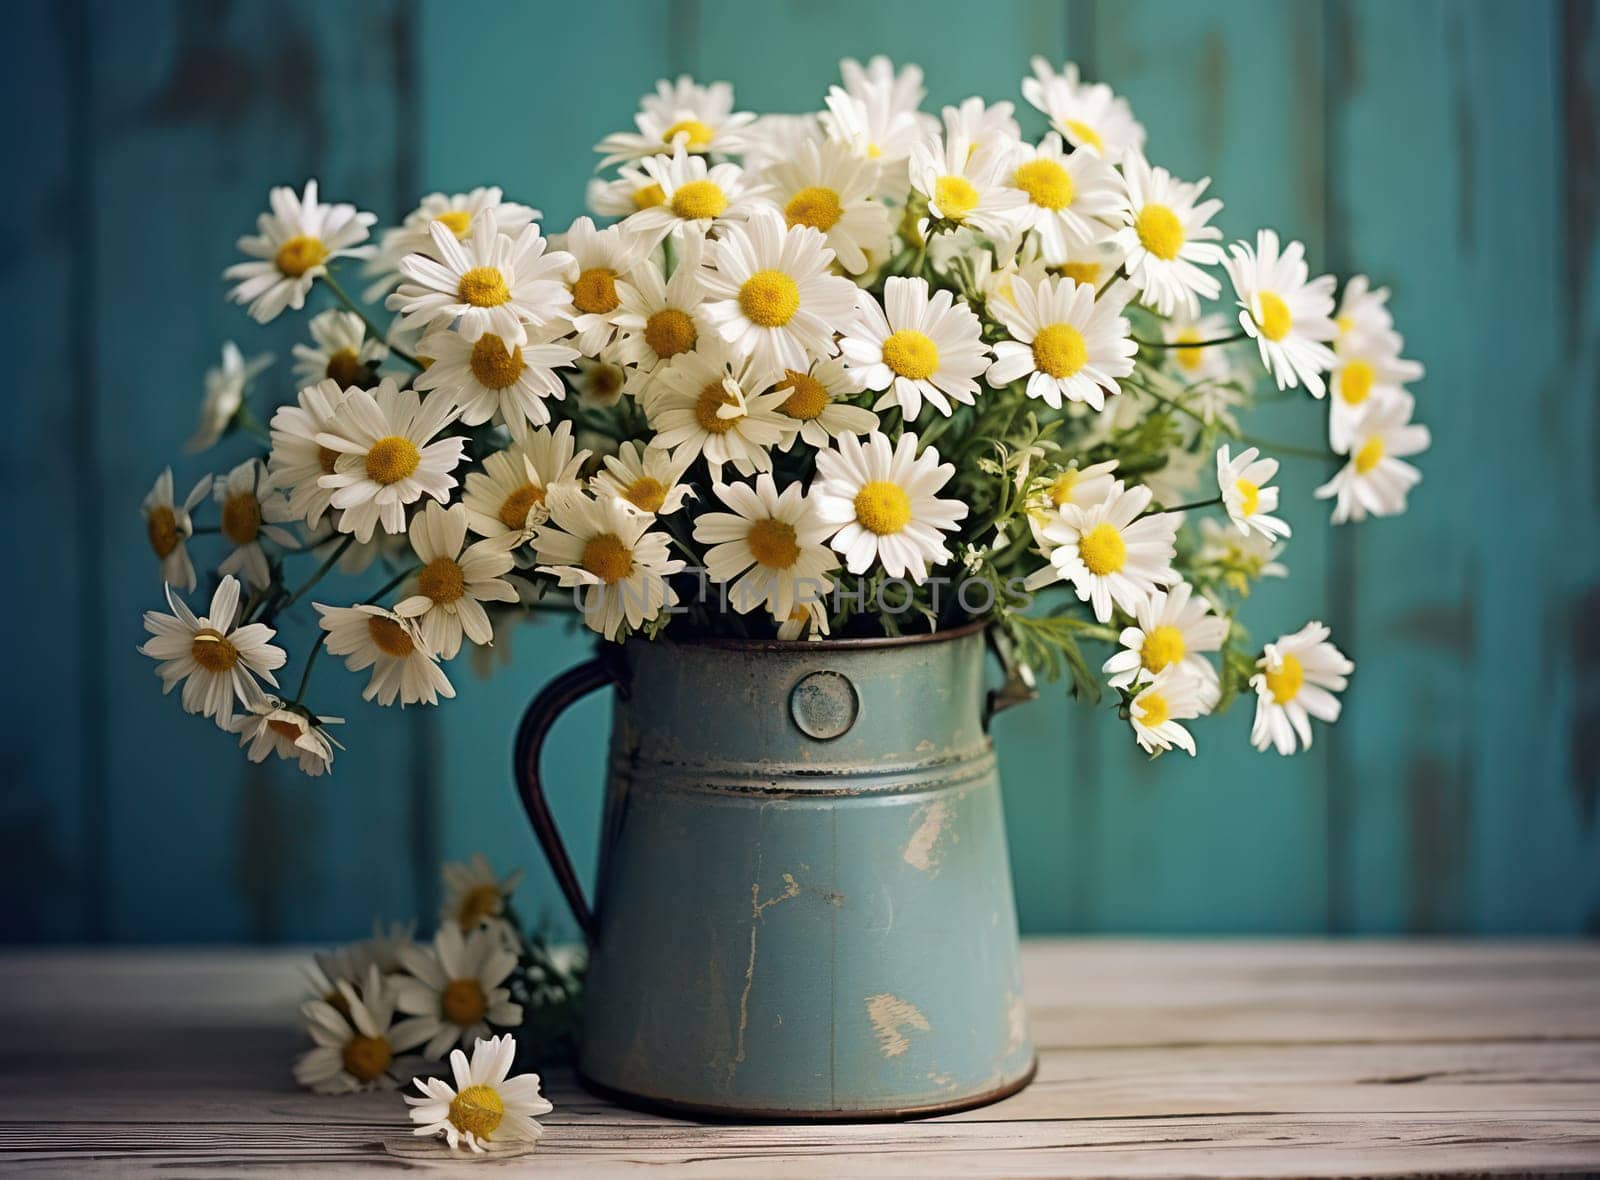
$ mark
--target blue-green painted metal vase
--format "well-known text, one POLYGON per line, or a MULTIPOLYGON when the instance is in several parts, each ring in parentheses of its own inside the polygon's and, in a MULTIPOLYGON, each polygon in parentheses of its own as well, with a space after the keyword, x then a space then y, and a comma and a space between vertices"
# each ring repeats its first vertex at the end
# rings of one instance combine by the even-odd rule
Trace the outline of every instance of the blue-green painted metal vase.
POLYGON ((996 1100, 1026 1085, 1034 1067, 1019 973, 1018 941, 995 758, 986 723, 998 697, 985 689, 986 651, 981 628, 910 639, 800 643, 723 640, 631 642, 555 680, 530 707, 518 739, 518 772, 529 815, 592 948, 579 1072, 591 1087, 630 1104, 729 1118, 888 1119, 951 1110, 996 1100), (538 750, 556 714, 576 697, 610 683, 616 690, 598 886, 591 912, 551 821, 537 777, 538 750))

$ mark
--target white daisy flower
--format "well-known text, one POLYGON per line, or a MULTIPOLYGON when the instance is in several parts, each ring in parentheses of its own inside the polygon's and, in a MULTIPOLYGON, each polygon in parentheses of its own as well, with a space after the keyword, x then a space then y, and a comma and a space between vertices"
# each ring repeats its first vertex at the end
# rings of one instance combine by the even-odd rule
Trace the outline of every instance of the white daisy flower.
POLYGON ((192 512, 210 492, 212 481, 211 474, 203 476, 180 506, 175 503, 173 471, 168 467, 162 473, 141 504, 149 545, 160 562, 160 574, 163 582, 178 587, 185 593, 193 592, 196 584, 196 574, 187 550, 187 542, 193 534, 192 512))
POLYGON ((485 209, 494 209, 499 232, 515 237, 530 223, 543 217, 539 210, 518 203, 505 201, 500 187, 489 186, 455 194, 433 193, 423 198, 418 207, 406 215, 401 225, 384 231, 376 253, 363 269, 363 273, 375 279, 362 295, 367 301, 378 301, 400 281, 399 261, 408 254, 417 253, 433 256, 435 249, 430 227, 437 222, 449 230, 458 241, 466 239, 476 216, 485 209))
POLYGON ((1404 383, 1420 380, 1424 375, 1424 368, 1420 363, 1400 356, 1401 338, 1391 331, 1386 337, 1368 336, 1370 343, 1352 342, 1342 336, 1335 349, 1335 364, 1329 378, 1331 390, 1329 428, 1330 447, 1337 453, 1348 453, 1357 423, 1370 405, 1394 402, 1404 391, 1404 383))
POLYGON ((540 1093, 540 1079, 535 1073, 508 1077, 515 1054, 515 1040, 509 1035, 475 1042, 471 1063, 459 1048, 450 1057, 455 1086, 437 1077, 413 1079, 423 1097, 405 1096, 417 1136, 444 1136, 452 1150, 464 1143, 474 1152, 483 1152, 487 1143, 536 1142, 543 1132, 534 1117, 548 1113, 554 1108, 540 1093))
POLYGON ((968 512, 967 505, 956 499, 939 499, 936 495, 955 473, 953 464, 940 464, 938 450, 930 445, 917 454, 917 434, 906 430, 893 444, 883 433, 870 433, 864 444, 851 434, 837 438, 835 448, 816 452, 816 475, 809 492, 819 518, 834 531, 831 542, 852 574, 864 574, 877 560, 892 578, 907 576, 918 585, 927 580, 930 568, 945 564, 952 556, 941 534, 953 531, 968 512))
POLYGON ((418 346, 433 362, 413 379, 413 387, 420 391, 438 390, 436 397, 456 404, 463 425, 476 426, 492 420, 504 423, 517 442, 527 436, 530 426, 542 426, 552 420, 547 400, 564 400, 567 389, 555 370, 570 367, 578 360, 579 351, 560 338, 566 336, 566 324, 554 324, 533 330, 525 342, 508 346, 497 334, 486 332, 473 343, 455 331, 437 330, 424 337, 418 346))
POLYGON ((446 893, 440 913, 440 923, 453 923, 463 932, 484 928, 495 932, 509 945, 515 945, 517 934, 507 915, 507 904, 525 875, 519 868, 503 876, 497 874, 483 853, 475 852, 465 861, 443 863, 440 876, 446 893))
POLYGON ((664 199, 661 187, 638 163, 621 166, 617 178, 608 181, 600 178, 590 179, 586 192, 586 207, 596 215, 617 218, 623 218, 637 211, 662 204, 664 199))
POLYGON ((1075 460, 1054 477, 1045 492, 1052 507, 1059 509, 1068 504, 1088 507, 1103 501, 1109 496, 1116 481, 1114 474, 1117 466, 1117 460, 1108 460, 1081 468, 1075 460))
POLYGON ((798 424, 779 409, 789 396, 786 390, 765 391, 770 377, 749 358, 733 361, 726 346, 717 336, 708 336, 696 350, 682 355, 656 371, 644 408, 651 427, 657 432, 651 445, 672 451, 675 460, 682 462, 703 454, 714 481, 720 482, 723 464, 731 464, 742 476, 772 469, 770 449, 798 430, 798 424))
POLYGON ((556 576, 561 586, 582 590, 578 597, 588 627, 607 638, 616 639, 624 623, 633 631, 677 603, 677 595, 667 579, 685 568, 683 560, 671 558, 667 534, 652 530, 655 518, 608 494, 595 499, 584 492, 562 488, 551 492, 549 520, 538 528, 533 539, 542 572, 556 576))
POLYGON ((646 242, 616 225, 598 231, 590 217, 580 217, 574 221, 566 233, 553 241, 554 245, 572 255, 577 264, 568 286, 575 313, 573 320, 578 351, 588 357, 597 357, 615 336, 614 315, 621 306, 621 287, 618 281, 640 264, 649 251, 646 242))
POLYGON ((622 443, 617 454, 603 457, 603 467, 592 479, 591 488, 596 492, 620 497, 642 512, 656 516, 671 515, 681 508, 685 499, 694 495, 688 484, 680 482, 694 455, 686 453, 678 460, 664 449, 653 446, 643 447, 632 441, 622 443))
POLYGON ((798 438, 818 449, 828 447, 833 439, 843 434, 861 435, 877 431, 879 424, 878 415, 871 410, 845 403, 845 399, 858 395, 862 390, 858 372, 847 368, 840 357, 815 362, 808 371, 788 369, 775 387, 775 392, 785 392, 786 398, 778 407, 781 413, 799 424, 799 432, 785 437, 779 448, 787 452, 798 438))
POLYGON ((1081 82, 1077 65, 1067 62, 1058 75, 1045 58, 1036 55, 1031 61, 1033 76, 1022 80, 1021 87, 1024 98, 1049 119, 1052 129, 1060 132, 1071 143, 1113 164, 1119 163, 1129 151, 1142 151, 1146 131, 1133 117, 1128 104, 1105 84, 1081 82))
POLYGON ((456 923, 441 924, 431 944, 401 947, 399 957, 404 973, 392 979, 398 1010, 411 1018, 398 1023, 395 1031, 407 1039, 420 1037, 423 1057, 437 1061, 455 1044, 467 1045, 491 1035, 491 1025, 502 1028, 519 1027, 523 1018, 523 1007, 511 1000, 511 991, 502 984, 517 966, 517 954, 506 948, 494 932, 480 927, 465 933, 456 923))
POLYGON ((992 236, 1003 237, 1014 233, 1013 219, 1027 199, 1022 192, 1005 184, 1007 159, 1014 145, 1000 140, 981 146, 962 136, 956 128, 947 126, 945 134, 915 145, 908 164, 911 189, 927 198, 929 218, 919 222, 918 230, 926 236, 929 221, 936 219, 955 223, 992 236))
POLYGON ((233 548, 217 567, 220 574, 237 574, 252 588, 265 590, 272 582, 271 568, 260 543, 263 535, 285 550, 296 550, 301 546, 294 534, 276 525, 299 518, 288 500, 281 495, 265 494, 269 485, 265 466, 260 459, 252 458, 238 465, 214 484, 213 495, 220 507, 220 532, 233 548))
POLYGON ((941 124, 973 145, 982 146, 998 142, 1009 146, 1019 143, 1021 134, 1020 126, 1014 117, 1015 105, 1008 100, 990 104, 978 96, 970 96, 955 106, 945 106, 941 112, 941 124))
POLYGON ((703 307, 706 295, 701 264, 705 249, 705 239, 693 235, 684 237, 676 267, 668 279, 655 259, 646 259, 628 273, 626 282, 618 290, 620 306, 612 318, 619 332, 613 355, 616 361, 644 376, 654 371, 658 365, 694 349, 706 324, 703 307))
POLYGON ((1212 606, 1202 597, 1193 596, 1193 587, 1179 580, 1168 590, 1155 590, 1138 603, 1133 613, 1135 624, 1123 629, 1118 638, 1123 648, 1101 665, 1112 687, 1129 688, 1137 681, 1173 668, 1184 668, 1206 691, 1201 694, 1201 713, 1208 712, 1219 697, 1219 678, 1216 670, 1202 653, 1219 651, 1228 635, 1230 620, 1212 613, 1212 606))
POLYGON ((1354 666, 1328 639, 1330 631, 1323 623, 1312 621, 1298 631, 1266 646, 1249 685, 1257 691, 1257 705, 1251 735, 1252 747, 1263 751, 1272 745, 1282 756, 1294 753, 1298 745, 1307 749, 1312 745, 1311 716, 1330 724, 1338 719, 1342 704, 1333 694, 1344 690, 1354 666))
POLYGON ((1020 143, 1013 147, 1002 174, 1010 186, 1024 193, 1026 201, 1015 209, 1012 219, 1017 232, 1033 231, 1040 245, 1043 260, 1052 265, 1062 265, 1077 252, 1085 252, 1113 237, 1115 226, 1123 222, 1128 199, 1125 183, 1113 167, 1090 152, 1065 153, 1060 137, 1052 131, 1036 146, 1020 143))
POLYGON ((1041 528, 1050 564, 1027 578, 1028 587, 1035 589, 1058 580, 1071 582, 1080 601, 1091 602, 1098 622, 1110 621, 1113 604, 1129 615, 1136 615, 1141 603, 1155 589, 1181 581, 1172 564, 1179 513, 1143 514, 1153 498, 1149 487, 1124 487, 1118 480, 1104 501, 1088 507, 1070 503, 1059 508, 1056 518, 1041 528))
POLYGON ((807 226, 823 234, 840 267, 848 274, 858 275, 870 269, 870 255, 882 256, 888 251, 893 227, 889 210, 874 197, 879 189, 879 167, 875 161, 859 158, 845 144, 805 140, 796 145, 793 151, 770 162, 760 176, 790 227, 807 226))
POLYGON ((1194 756, 1196 752, 1193 736, 1178 722, 1202 716, 1209 711, 1210 689, 1184 665, 1173 665, 1156 674, 1137 694, 1130 703, 1129 719, 1139 746, 1151 755, 1177 746, 1194 756))
POLYGON ((395 604, 394 613, 417 622, 423 639, 430 651, 446 661, 458 655, 464 635, 476 645, 491 644, 494 632, 483 602, 518 602, 517 590, 501 576, 515 565, 510 551, 514 538, 504 536, 465 545, 468 522, 467 509, 459 503, 447 509, 431 502, 413 516, 409 531, 410 545, 423 566, 406 584, 407 595, 395 604))
POLYGON ((704 236, 707 232, 745 220, 754 209, 767 207, 764 186, 757 184, 737 165, 729 163, 709 165, 704 157, 686 155, 681 148, 673 156, 653 156, 641 165, 663 193, 661 202, 638 210, 619 224, 626 234, 637 235, 647 250, 670 235, 677 241, 689 233, 704 236))
POLYGON ((315 279, 327 273, 327 263, 340 257, 369 258, 373 247, 361 245, 377 217, 347 204, 321 204, 318 199, 317 181, 306 182, 303 196, 297 196, 291 187, 274 187, 269 194, 270 211, 257 217, 258 234, 238 238, 238 249, 256 260, 227 267, 223 278, 240 282, 227 294, 231 301, 247 305, 250 316, 261 324, 271 321, 287 307, 299 311, 315 279))
POLYGON ((594 149, 604 155, 599 167, 680 150, 695 154, 714 153, 724 155, 741 153, 745 144, 744 130, 756 119, 753 113, 733 111, 733 89, 726 81, 703 86, 684 74, 674 82, 658 80, 654 94, 643 95, 640 111, 635 115, 636 132, 618 132, 606 136, 594 149))
POLYGON ((1268 538, 1290 537, 1290 526, 1280 518, 1271 515, 1278 507, 1279 488, 1264 486, 1276 475, 1279 465, 1277 459, 1259 458, 1259 449, 1252 447, 1231 458, 1229 446, 1224 445, 1216 452, 1216 468, 1219 491, 1230 519, 1241 532, 1255 531, 1268 538))
POLYGON ((1098 411, 1104 408, 1106 395, 1121 393, 1120 379, 1132 374, 1137 346, 1131 338, 1129 321, 1123 315, 1127 286, 1119 283, 1098 300, 1093 290, 1067 279, 1045 279, 1035 285, 1020 281, 1013 284, 1013 302, 997 301, 988 308, 1013 338, 994 344, 995 358, 985 374, 989 385, 997 390, 1027 376, 1026 394, 1059 410, 1064 400, 1082 402, 1098 411))
POLYGON ((286 652, 270 642, 277 632, 263 623, 237 625, 241 584, 231 575, 222 578, 211 600, 207 616, 196 617, 168 586, 165 592, 172 614, 146 611, 143 624, 152 637, 137 649, 159 663, 155 671, 163 683, 164 696, 182 682, 181 704, 186 712, 202 714, 226 729, 233 719, 235 702, 249 706, 263 695, 256 677, 277 688, 272 672, 286 663, 286 652))
POLYGON ((821 114, 821 123, 829 140, 843 144, 858 158, 876 161, 880 166, 878 196, 899 203, 904 200, 908 186, 908 163, 913 150, 935 131, 930 119, 903 105, 892 86, 865 80, 854 94, 839 86, 831 87, 825 99, 827 110, 821 114))
POLYGON ((898 404, 907 423, 917 420, 925 399, 946 417, 953 412, 952 402, 971 404, 979 387, 976 377, 987 368, 988 352, 981 339, 981 325, 976 315, 964 303, 957 304, 951 291, 942 289, 930 294, 926 279, 894 277, 885 281, 882 308, 868 291, 857 294, 857 317, 842 329, 840 348, 846 365, 866 389, 884 392, 875 404, 876 410, 898 404))
POLYGON ((437 222, 430 224, 436 258, 422 253, 408 255, 398 264, 405 281, 387 301, 388 307, 401 313, 397 326, 401 330, 431 326, 454 326, 467 340, 475 342, 486 333, 496 334, 508 349, 528 342, 527 327, 566 322, 573 312, 566 284, 577 264, 569 253, 548 249, 537 224, 529 223, 514 238, 499 231, 496 210, 487 207, 475 218, 469 238, 459 242, 449 228, 437 222))
POLYGON ((415 390, 399 390, 392 378, 385 378, 375 390, 350 389, 335 410, 329 427, 315 436, 318 445, 339 453, 332 473, 320 476, 320 487, 332 490, 331 506, 340 510, 337 528, 367 542, 380 522, 385 532, 398 533, 405 531, 405 507, 426 494, 444 502, 458 482, 451 473, 462 459, 466 438, 455 434, 435 441, 435 437, 456 415, 448 397, 432 396, 424 403, 415 390))
POLYGON ((758 174, 773 165, 792 158, 799 153, 805 143, 825 139, 819 114, 815 111, 796 114, 779 113, 758 115, 745 134, 746 143, 741 162, 747 170, 758 174))
POLYGON ((580 357, 577 363, 577 371, 572 380, 577 392, 579 405, 593 409, 608 409, 620 402, 625 393, 628 379, 627 370, 607 357, 592 359, 580 357))
POLYGON ((1180 376, 1189 381, 1214 383, 1226 380, 1233 369, 1228 360, 1228 346, 1220 345, 1197 347, 1198 342, 1223 338, 1231 331, 1231 325, 1223 315, 1209 314, 1197 317, 1180 308, 1162 324, 1162 338, 1165 343, 1176 346, 1165 351, 1180 376))
POLYGON ((1209 183, 1209 177, 1193 184, 1175 179, 1165 168, 1151 167, 1137 151, 1125 157, 1122 167, 1129 195, 1122 228, 1113 239, 1126 254, 1123 265, 1131 281, 1141 290, 1141 301, 1165 317, 1181 310, 1192 317, 1199 315, 1199 297, 1215 298, 1220 290, 1219 279, 1199 268, 1225 261, 1220 229, 1207 223, 1223 207, 1220 199, 1199 200, 1209 183))
POLYGON ((462 501, 467 510, 469 527, 481 536, 494 538, 512 533, 519 543, 528 540, 547 514, 546 503, 549 491, 557 485, 577 486, 588 451, 576 451, 571 421, 564 421, 551 428, 534 429, 522 442, 484 458, 482 471, 467 473, 462 501))
POLYGON ((1025 235, 994 244, 968 230, 958 230, 952 233, 936 236, 929 245, 929 255, 937 269, 948 272, 954 259, 962 258, 971 266, 974 286, 986 302, 999 301, 1014 302, 1013 287, 1018 280, 1034 282, 1049 276, 1053 270, 1044 262, 1036 239, 1025 235))
POLYGON ((1070 250, 1065 261, 1048 268, 1051 272, 1082 285, 1087 285, 1098 291, 1106 287, 1120 269, 1126 257, 1125 249, 1114 234, 1111 238, 1087 247, 1076 247, 1070 250))
POLYGON ((733 483, 716 486, 716 495, 733 512, 704 512, 695 519, 693 538, 708 547, 704 561, 711 581, 730 585, 730 599, 735 611, 742 614, 761 606, 778 618, 786 618, 796 607, 832 589, 831 571, 838 569, 838 560, 825 542, 837 526, 824 523, 798 483, 790 483, 780 495, 770 474, 761 474, 753 485, 733 483))
POLYGON ((1241 535, 1236 528, 1207 516, 1199 521, 1201 543, 1194 560, 1196 565, 1214 569, 1224 584, 1242 595, 1248 595, 1251 583, 1264 577, 1285 578, 1288 574, 1287 567, 1277 560, 1282 551, 1283 543, 1256 533, 1241 535))
POLYGON ((343 718, 324 716, 313 717, 299 707, 287 704, 277 696, 265 695, 248 705, 246 711, 235 718, 227 728, 231 732, 240 734, 240 748, 248 746, 247 757, 252 763, 260 763, 272 752, 280 758, 297 760, 300 771, 311 777, 318 777, 330 770, 335 750, 345 748, 325 731, 328 725, 343 724, 343 718))
POLYGON ((333 429, 336 412, 345 399, 345 390, 333 379, 326 380, 300 389, 296 403, 279 406, 270 423, 271 448, 268 457, 268 479, 271 486, 288 493, 291 516, 304 519, 311 528, 317 529, 329 508, 334 491, 321 485, 321 477, 334 473, 339 452, 319 444, 317 436, 333 429))
POLYGON ((801 601, 783 618, 773 617, 777 626, 777 638, 786 641, 805 639, 816 641, 827 637, 830 631, 827 598, 821 593, 807 600, 802 594, 801 601))
POLYGON ((195 453, 208 449, 220 439, 243 404, 246 391, 252 380, 274 362, 271 354, 261 354, 246 361, 235 344, 229 340, 223 344, 221 365, 207 371, 204 381, 204 392, 199 418, 195 431, 185 445, 185 452, 195 453))
POLYGON ((373 668, 362 699, 375 700, 382 706, 389 706, 398 698, 402 706, 417 703, 436 705, 439 697, 452 698, 456 693, 413 621, 381 606, 361 603, 351 607, 335 607, 312 603, 319 616, 319 626, 327 633, 326 646, 330 654, 346 657, 345 663, 350 672, 373 668))
POLYGON ((1403 460, 1426 450, 1432 444, 1428 427, 1411 422, 1415 399, 1402 392, 1387 402, 1373 402, 1351 428, 1347 463, 1328 482, 1314 490, 1317 499, 1337 498, 1331 522, 1362 521, 1370 514, 1376 516, 1395 515, 1405 511, 1408 491, 1422 479, 1419 469, 1403 460))
POLYGON ((702 283, 706 291, 705 317, 737 357, 751 357, 755 366, 770 374, 782 369, 805 370, 812 359, 835 354, 834 329, 851 317, 858 289, 849 279, 831 273, 833 254, 819 231, 804 225, 788 227, 775 211, 756 210, 742 226, 726 226, 718 240, 709 243, 702 283))
POLYGON ((1398 335, 1394 332, 1392 315, 1387 306, 1390 292, 1386 287, 1372 288, 1367 275, 1355 275, 1346 280, 1334 318, 1336 329, 1333 346, 1336 355, 1351 350, 1383 349, 1391 340, 1395 341, 1394 352, 1399 352, 1398 335))
POLYGON ((307 325, 314 344, 296 344, 291 348, 295 359, 294 374, 300 387, 316 384, 325 379, 333 380, 341 388, 352 386, 366 387, 375 383, 375 370, 390 354, 385 342, 369 335, 364 321, 358 313, 330 308, 313 317, 307 325))
POLYGON ((865 65, 852 58, 841 59, 839 63, 840 76, 846 93, 860 97, 874 88, 883 89, 896 109, 916 113, 926 95, 923 70, 917 64, 909 63, 897 68, 887 55, 878 54, 871 57, 865 65))
POLYGON ((419 1043, 414 1032, 404 1037, 394 1025, 395 995, 392 987, 375 964, 368 966, 364 984, 359 987, 344 979, 335 982, 344 1003, 341 1008, 321 999, 308 1000, 300 1007, 315 1046, 297 1059, 293 1068, 296 1082, 318 1093, 350 1093, 374 1089, 396 1089, 407 1066, 397 1056, 419 1043))
POLYGON ((1278 236, 1273 230, 1259 230, 1255 249, 1245 242, 1234 243, 1224 264, 1236 291, 1242 329, 1257 341, 1263 365, 1270 371, 1279 389, 1302 385, 1317 399, 1325 395, 1322 373, 1331 367, 1335 358, 1327 343, 1338 331, 1331 318, 1335 280, 1327 274, 1309 282, 1303 244, 1295 241, 1280 251, 1278 236))

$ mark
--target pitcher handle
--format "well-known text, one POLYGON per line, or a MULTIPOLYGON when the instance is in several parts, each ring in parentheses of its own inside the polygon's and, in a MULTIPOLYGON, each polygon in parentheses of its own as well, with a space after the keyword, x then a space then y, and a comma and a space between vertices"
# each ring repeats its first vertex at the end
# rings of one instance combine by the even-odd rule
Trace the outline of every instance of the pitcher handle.
POLYGON ((550 810, 539 770, 540 758, 544 742, 559 715, 570 705, 590 693, 615 682, 613 662, 600 656, 575 666, 547 684, 534 698, 520 722, 515 744, 514 769, 519 795, 550 868, 586 940, 592 944, 596 933, 594 916, 550 810))

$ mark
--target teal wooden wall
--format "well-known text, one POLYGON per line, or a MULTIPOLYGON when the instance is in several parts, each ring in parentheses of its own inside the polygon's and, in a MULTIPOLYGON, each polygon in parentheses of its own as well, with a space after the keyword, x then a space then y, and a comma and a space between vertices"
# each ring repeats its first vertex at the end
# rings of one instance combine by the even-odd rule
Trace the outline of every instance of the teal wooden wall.
MULTIPOLYGON (((595 139, 623 125, 656 77, 684 71, 732 81, 746 108, 815 107, 842 56, 884 51, 926 67, 934 104, 975 93, 1014 99, 1030 53, 1072 59, 1128 96, 1149 130, 1151 156, 1184 176, 1212 175, 1229 237, 1269 224, 1307 241, 1314 261, 1392 284, 1397 321, 1430 374, 1417 394, 1436 441, 1407 517, 1333 531, 1306 498, 1315 472, 1288 467, 1292 580, 1260 590, 1250 626, 1261 637, 1323 615, 1359 667, 1343 721, 1307 755, 1285 761, 1248 750, 1245 709, 1200 729, 1204 757, 1145 763, 1117 722, 1053 696, 998 723, 1021 920, 1032 931, 1571 931, 1600 929, 1600 395, 1600 7, 1590 0, 1340 0, 1337 4, 1144 0, 1001 4, 584 0, 582 4, 281 0, 229 4, 30 0, 12 5, 4 148, 11 221, 0 263, 10 385, 0 463, 8 560, 0 853, 7 939, 337 939, 361 932, 374 916, 432 911, 436 861, 477 848, 530 869, 524 908, 564 917, 510 792, 507 769, 514 719, 540 682, 585 654, 585 640, 549 626, 519 631, 508 666, 434 714, 361 705, 356 678, 327 673, 323 691, 355 722, 333 778, 310 781, 243 761, 227 736, 180 713, 133 650, 157 593, 136 504, 188 434, 200 375, 224 337, 277 352, 285 381, 297 321, 257 330, 223 301, 219 274, 272 184, 321 177, 325 191, 396 218, 423 192, 497 182, 559 223, 579 212, 595 139)), ((581 864, 590 865, 605 709, 591 701, 558 730, 547 777, 581 864)), ((1277 407, 1260 433, 1312 442, 1318 416, 1277 407)))

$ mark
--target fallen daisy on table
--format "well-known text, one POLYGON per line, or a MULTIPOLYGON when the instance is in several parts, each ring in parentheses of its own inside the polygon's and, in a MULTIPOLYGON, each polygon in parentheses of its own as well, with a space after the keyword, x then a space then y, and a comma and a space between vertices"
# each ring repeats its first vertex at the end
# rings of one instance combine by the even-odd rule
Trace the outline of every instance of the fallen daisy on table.
POLYGON ((508 1077, 516 1049, 515 1039, 509 1034, 475 1042, 470 1063, 465 1052, 456 1048, 450 1056, 454 1087, 441 1078, 416 1078, 413 1082, 423 1097, 405 1096, 416 1136, 443 1136, 453 1150, 464 1146, 474 1152, 484 1152, 490 1143, 538 1141, 544 1131, 534 1117, 549 1113, 554 1106, 540 1094, 540 1079, 537 1073, 508 1077))

